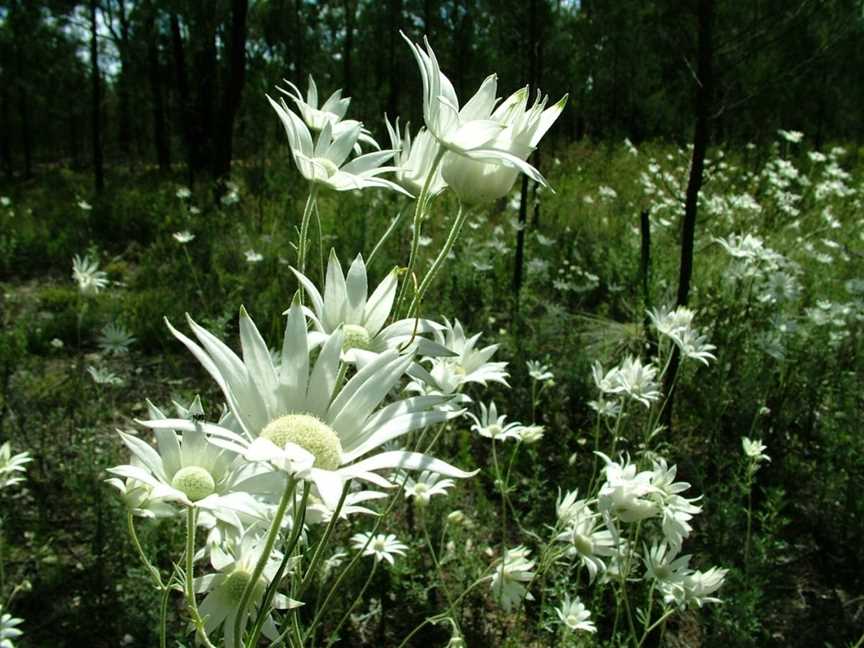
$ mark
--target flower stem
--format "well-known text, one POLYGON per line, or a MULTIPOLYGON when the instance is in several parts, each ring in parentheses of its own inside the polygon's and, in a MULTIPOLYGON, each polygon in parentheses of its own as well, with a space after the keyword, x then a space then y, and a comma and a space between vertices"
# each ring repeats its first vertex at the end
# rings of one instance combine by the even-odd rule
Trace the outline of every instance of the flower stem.
POLYGON ((297 591, 297 597, 300 601, 303 595, 311 583, 316 573, 317 568, 323 556, 324 550, 334 530, 349 490, 350 482, 347 482, 344 487, 338 504, 329 521, 325 531, 315 549, 312 559, 297 591))
POLYGON ((406 315, 410 317, 414 313, 418 311, 423 298, 435 277, 446 260, 456 241, 467 218, 469 211, 463 208, 460 202, 458 211, 446 241, 435 260, 432 266, 422 280, 419 288, 413 299, 406 315))
POLYGON ((314 207, 317 200, 318 186, 316 183, 312 183, 303 213, 298 244, 298 269, 301 274, 305 274, 306 250, 308 243, 308 234, 309 226, 314 207))
POLYGON ((366 261, 367 268, 371 266, 372 262, 385 243, 401 223, 405 215, 407 215, 407 210, 404 209, 399 211, 373 249, 366 261))
POLYGON ((393 312, 396 317, 404 300, 409 280, 416 267, 423 218, 428 202, 429 189, 446 150, 441 147, 435 157, 423 185, 421 192, 416 201, 413 223, 412 241, 405 281, 400 289, 393 312))
POLYGON ((253 593, 270 556, 278 536, 287 506, 292 497, 297 482, 293 477, 289 477, 288 483, 279 504, 265 542, 265 545, 253 571, 252 575, 244 590, 235 618, 234 639, 234 646, 242 646, 241 640, 246 613, 249 607, 253 593))

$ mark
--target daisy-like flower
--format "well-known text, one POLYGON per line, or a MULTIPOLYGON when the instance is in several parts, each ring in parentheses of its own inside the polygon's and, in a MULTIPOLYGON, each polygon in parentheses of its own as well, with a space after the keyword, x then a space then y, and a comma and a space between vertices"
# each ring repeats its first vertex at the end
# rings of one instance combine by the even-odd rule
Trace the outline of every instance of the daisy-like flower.
MULTIPOLYGON (((412 140, 408 124, 404 129, 404 134, 400 132, 398 117, 394 128, 385 115, 385 123, 395 155, 395 163, 398 169, 395 174, 395 179, 397 183, 414 196, 419 196, 426 181, 434 165, 440 146, 432 134, 422 128, 412 140)), ((436 195, 445 189, 447 185, 442 178, 440 166, 435 168, 435 174, 429 182, 428 192, 430 196, 436 195)))
POLYGON ((511 549, 505 549, 504 554, 491 578, 491 591, 499 600, 506 612, 512 611, 513 605, 521 601, 523 597, 533 599, 523 584, 532 580, 534 576, 535 561, 529 559, 530 550, 521 545, 511 549))
POLYGON ((762 443, 761 440, 752 440, 747 437, 742 437, 742 447, 745 455, 757 465, 763 462, 770 462, 771 460, 769 456, 765 452, 767 446, 762 443))
POLYGON ((686 329, 680 333, 677 343, 684 357, 696 360, 708 366, 710 360, 716 360, 716 356, 711 353, 717 347, 707 342, 705 336, 692 329, 686 329))
POLYGON ((550 371, 548 366, 537 361, 532 361, 528 360, 526 364, 529 372, 529 376, 534 380, 538 382, 544 382, 554 380, 554 374, 550 371))
MULTIPOLYGON (((221 388, 240 433, 218 426, 206 427, 214 436, 211 441, 245 454, 250 461, 267 459, 314 483, 321 499, 331 510, 336 508, 345 482, 354 477, 386 488, 393 484, 374 472, 385 469, 430 470, 449 477, 464 478, 473 476, 435 458, 418 453, 395 450, 368 455, 387 442, 419 428, 440 423, 462 413, 433 410, 444 398, 417 397, 399 400, 379 409, 380 405, 398 383, 413 359, 388 349, 356 372, 343 386, 338 383, 340 356, 343 340, 341 331, 334 332, 323 346, 313 367, 308 359, 313 347, 307 333, 305 315, 297 302, 289 309, 278 371, 274 366, 268 348, 247 312, 241 308, 239 325, 243 359, 189 317, 189 324, 197 338, 198 344, 169 325, 170 330, 195 356, 221 388), (287 454, 301 465, 284 464, 287 454)), ((189 422, 179 420, 180 429, 189 428, 189 422)))
POLYGON ((604 528, 599 514, 591 510, 588 500, 576 500, 577 492, 573 491, 558 501, 558 520, 566 525, 566 529, 556 537, 556 541, 570 543, 570 554, 579 557, 580 562, 588 571, 591 582, 595 579, 597 574, 605 570, 606 565, 603 559, 614 554, 618 544, 610 531, 604 528))
POLYGON ((85 295, 93 295, 97 294, 108 285, 107 274, 103 271, 99 270, 99 266, 98 262, 88 256, 82 257, 75 255, 73 259, 73 278, 78 285, 80 292, 85 295))
POLYGON ((253 249, 250 249, 244 252, 245 259, 248 263, 252 264, 256 264, 260 262, 264 259, 263 255, 259 253, 253 249))
POLYGON ((545 431, 544 426, 535 424, 522 426, 516 430, 518 440, 525 444, 533 444, 539 442, 543 438, 545 431))
POLYGON ((415 382, 414 387, 417 391, 428 393, 454 394, 468 383, 479 383, 485 386, 490 381, 507 385, 506 362, 489 362, 499 345, 495 344, 479 349, 475 348, 482 334, 478 333, 470 337, 466 335, 460 322, 455 319, 452 325, 446 318, 443 328, 434 330, 434 340, 456 355, 450 357, 429 359, 432 367, 428 370, 418 364, 414 365, 409 372, 419 383, 415 382))
POLYGON ((418 353, 429 356, 452 355, 445 347, 422 336, 423 333, 431 333, 441 327, 427 320, 405 319, 383 326, 390 315, 397 289, 397 272, 393 269, 369 297, 366 267, 361 254, 351 264, 346 277, 335 252, 331 250, 328 265, 323 297, 307 277, 296 270, 292 270, 308 295, 312 308, 303 310, 311 320, 315 330, 308 333, 312 346, 320 346, 341 327, 343 343, 343 361, 354 363, 358 360, 355 350, 381 353, 389 349, 404 350, 411 341, 416 342, 418 353))
POLYGON ((556 610, 560 620, 570 631, 583 631, 591 633, 596 632, 597 628, 591 620, 591 614, 578 597, 572 600, 568 596, 556 610))
POLYGON ((695 571, 685 576, 682 585, 684 590, 683 605, 701 607, 708 603, 720 603, 721 599, 711 595, 723 585, 727 570, 715 567, 705 571, 695 571))
POLYGON ((475 95, 461 109, 452 83, 441 71, 436 57, 426 39, 424 51, 403 34, 420 68, 424 94, 423 111, 426 127, 448 152, 443 162, 442 175, 464 202, 484 202, 506 195, 520 171, 545 187, 546 181, 536 169, 525 161, 543 135, 557 118, 566 102, 566 98, 548 110, 543 110, 546 100, 538 100, 530 111, 526 111, 528 92, 527 88, 516 92, 496 109, 497 77, 493 74, 485 79, 475 95))
POLYGON ((452 479, 442 479, 440 475, 429 471, 423 471, 416 481, 409 476, 406 476, 404 484, 404 491, 406 498, 413 498, 415 504, 421 507, 426 506, 434 495, 446 495, 448 490, 456 485, 452 479))
POLYGON ((23 623, 23 619, 14 617, 6 611, 5 613, 0 605, 0 648, 14 648, 14 644, 12 640, 20 637, 23 633, 17 626, 23 623))
POLYGON ((0 489, 3 489, 25 480, 26 464, 33 460, 28 451, 12 455, 10 442, 8 441, 0 445, 0 489))
POLYGON ((643 365, 638 357, 628 356, 621 365, 610 370, 604 374, 601 366, 595 362, 592 368, 593 377, 596 385, 600 391, 606 394, 625 395, 639 402, 648 407, 650 403, 659 399, 661 395, 659 384, 656 380, 657 368, 650 363, 643 365))
POLYGON ((364 556, 373 556, 376 562, 384 560, 393 565, 395 555, 399 555, 404 556, 408 546, 398 540, 394 534, 379 534, 372 537, 371 531, 363 533, 358 533, 352 536, 351 541, 355 550, 362 550, 364 556))
POLYGON ((654 496, 661 509, 663 534, 670 546, 676 551, 680 551, 683 541, 693 531, 689 522, 695 515, 701 512, 702 508, 693 504, 698 498, 688 499, 679 494, 690 488, 690 483, 674 481, 677 471, 677 466, 668 467, 666 461, 662 458, 654 462, 654 468, 652 472, 651 485, 655 489, 654 496))
POLYGON ((646 546, 643 560, 645 564, 647 576, 654 580, 666 603, 683 603, 684 595, 683 583, 686 576, 693 572, 689 568, 690 555, 678 556, 678 549, 672 548, 665 542, 661 542, 648 547, 646 546))
POLYGON ((647 311, 648 315, 658 333, 671 338, 676 341, 682 333, 691 328, 696 313, 685 306, 679 306, 673 309, 666 307, 660 307, 647 311))
POLYGON ((394 171, 395 167, 380 166, 394 155, 392 150, 374 151, 357 157, 346 163, 351 152, 357 144, 363 131, 361 123, 351 121, 335 124, 325 123, 315 145, 307 126, 281 99, 279 103, 267 97, 282 122, 286 132, 294 161, 300 172, 309 182, 322 184, 337 191, 349 191, 372 187, 392 189, 410 196, 404 189, 391 181, 376 177, 383 173, 394 171))
POLYGON ((801 131, 777 129, 778 135, 784 140, 790 143, 794 143, 795 144, 800 143, 803 139, 804 135, 801 131))
POLYGON ((657 515, 660 507, 651 496, 657 491, 652 484, 652 471, 637 472, 637 466, 625 460, 622 464, 615 462, 601 452, 595 453, 607 463, 604 469, 605 480, 598 494, 598 505, 601 511, 606 511, 624 523, 636 522, 657 515))
POLYGON ((128 353, 129 347, 135 342, 136 338, 129 333, 122 325, 111 322, 104 326, 97 341, 101 351, 108 354, 115 355, 120 355, 128 353))
MULTIPOLYGON (((231 548, 234 555, 214 566, 220 571, 216 574, 211 574, 195 579, 195 591, 200 594, 208 593, 198 607, 199 613, 204 620, 204 628, 209 637, 223 625, 224 648, 238 648, 234 642, 236 618, 245 588, 249 584, 264 547, 264 541, 257 535, 258 529, 250 529, 243 535, 241 540, 231 548)), ((252 605, 248 608, 246 618, 241 620, 241 626, 245 627, 261 602, 267 588, 278 571, 283 556, 278 552, 272 552, 259 579, 252 591, 252 605)), ((274 609, 287 610, 303 605, 277 593, 273 598, 272 605, 274 609)), ((269 611, 263 627, 263 635, 271 640, 276 639, 279 634, 269 611)))
MULTIPOLYGON (((104 480, 110 485, 118 490, 121 500, 129 511, 137 517, 150 518, 161 518, 174 517, 176 509, 171 502, 152 496, 153 491, 152 487, 137 480, 129 478, 123 479, 114 477, 104 480)), ((146 467, 134 456, 130 459, 130 464, 145 471, 146 467)))
POLYGON ((466 203, 485 203, 504 197, 510 192, 520 172, 524 173, 545 188, 546 182, 536 169, 525 161, 534 150, 543 136, 558 118, 567 102, 566 95, 547 110, 548 96, 538 93, 534 103, 529 106, 529 87, 516 91, 491 113, 490 119, 504 127, 486 146, 491 153, 484 153, 482 148, 465 153, 449 152, 442 161, 442 177, 458 196, 466 203), (501 152, 509 153, 509 157, 501 157, 501 152), (514 163, 514 159, 522 160, 522 164, 514 163))
MULTIPOLYGON (((382 492, 369 490, 361 490, 348 493, 342 507, 339 512, 339 519, 347 519, 352 515, 358 514, 377 515, 374 510, 362 505, 367 502, 387 498, 387 494, 382 492)), ((317 497, 310 497, 310 501, 307 505, 307 510, 305 520, 306 524, 314 524, 329 523, 335 512, 317 497)))
POLYGON ((195 237, 196 236, 187 230, 183 230, 185 231, 175 232, 172 236, 177 242, 181 244, 186 244, 194 240, 195 237))
POLYGON ((522 424, 518 422, 506 422, 506 415, 498 415, 497 407, 494 402, 490 402, 488 408, 483 402, 479 403, 480 411, 479 417, 475 415, 471 412, 467 412, 467 416, 471 418, 474 422, 471 429, 484 437, 501 441, 509 439, 519 439, 519 429, 522 428, 522 424))
POLYGON ((176 197, 181 200, 186 200, 190 198, 192 194, 189 188, 185 186, 180 186, 176 191, 176 197))
POLYGON ((321 131, 327 125, 334 126, 343 120, 352 100, 348 97, 343 98, 341 89, 336 90, 319 108, 318 89, 313 77, 309 74, 307 91, 305 99, 297 86, 286 79, 282 79, 288 85, 288 90, 276 87, 281 92, 290 98, 295 104, 303 120, 310 130, 321 131))
MULTIPOLYGON (((207 431, 212 425, 195 420, 169 419, 155 406, 148 402, 151 419, 139 423, 153 430, 157 444, 156 449, 138 437, 119 431, 121 439, 138 462, 112 468, 107 471, 118 477, 135 480, 150 487, 149 497, 207 510, 219 519, 238 527, 242 526, 235 512, 224 505, 223 496, 239 491, 238 482, 251 474, 231 470, 236 453, 208 442, 207 431), (179 436, 177 429, 183 429, 179 436)), ((256 515, 258 510, 252 510, 252 516, 256 515)))
POLYGON ((88 202, 84 200, 80 200, 77 204, 79 208, 83 211, 91 211, 92 209, 92 205, 88 203, 88 202))

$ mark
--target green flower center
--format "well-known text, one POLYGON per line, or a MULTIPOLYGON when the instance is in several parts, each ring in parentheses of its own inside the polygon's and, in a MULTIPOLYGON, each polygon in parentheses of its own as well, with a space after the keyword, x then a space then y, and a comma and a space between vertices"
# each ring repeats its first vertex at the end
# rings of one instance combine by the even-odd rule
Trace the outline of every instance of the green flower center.
POLYGON ((332 429, 315 416, 304 414, 290 414, 276 419, 268 424, 262 431, 260 436, 270 441, 280 448, 284 448, 287 443, 293 443, 303 448, 314 456, 314 467, 325 470, 337 470, 341 464, 342 447, 338 437, 332 429))
POLYGON ((228 599, 231 603, 238 604, 241 602, 243 593, 249 582, 251 581, 252 575, 248 572, 242 569, 237 569, 227 576, 222 586, 228 599))
POLYGON ((197 466, 187 466, 177 471, 171 482, 172 487, 184 493, 193 502, 198 501, 212 494, 215 490, 215 481, 209 472, 204 468, 197 466))
POLYGON ((357 325, 345 324, 343 327, 343 338, 342 351, 346 351, 350 349, 356 349, 369 350, 371 341, 370 335, 365 327, 357 325))
POLYGON ((580 555, 587 556, 593 555, 593 549, 594 551, 593 543, 590 538, 578 533, 573 535, 573 543, 577 551, 580 555))
POLYGON ((491 423, 493 424, 488 425, 486 429, 488 434, 492 438, 498 438, 503 432, 502 426, 496 423, 491 423))

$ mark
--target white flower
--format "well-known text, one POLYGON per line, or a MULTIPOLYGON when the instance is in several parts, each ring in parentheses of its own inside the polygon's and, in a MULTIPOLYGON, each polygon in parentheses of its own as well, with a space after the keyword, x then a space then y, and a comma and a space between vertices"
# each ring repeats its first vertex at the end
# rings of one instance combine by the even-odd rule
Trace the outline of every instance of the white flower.
POLYGON ((506 419, 506 415, 498 415, 497 408, 494 402, 490 402, 488 409, 484 403, 479 404, 481 412, 479 417, 470 412, 466 414, 475 422, 471 429, 484 437, 501 441, 509 439, 519 439, 519 430, 523 425, 518 422, 505 423, 506 419))
MULTIPOLYGON (((335 509, 346 481, 355 478, 387 488, 392 483, 374 472, 384 469, 430 470, 449 477, 466 478, 473 475, 427 455, 403 451, 380 452, 361 460, 387 442, 414 430, 446 421, 461 412, 451 413, 432 410, 445 399, 424 396, 398 400, 378 410, 380 405, 398 383, 413 359, 389 350, 375 357, 343 384, 338 381, 342 343, 342 331, 335 332, 322 347, 313 366, 309 357, 313 347, 307 333, 305 315, 298 303, 289 309, 278 371, 274 366, 267 346, 245 309, 240 312, 240 331, 242 359, 216 337, 188 318, 199 345, 169 325, 172 332, 196 357, 221 388, 240 433, 217 426, 207 426, 215 437, 210 440, 260 461, 275 450, 310 453, 314 459, 313 466, 299 475, 314 482, 320 497, 331 510, 335 509)), ((189 429, 189 421, 170 421, 180 425, 179 429, 189 429)))
POLYGON ((505 549, 503 557, 500 561, 491 578, 491 590, 493 594, 500 602, 507 612, 511 611, 514 604, 520 602, 524 596, 533 599, 523 583, 532 581, 534 574, 533 570, 535 566, 534 561, 527 559, 531 551, 522 545, 512 549, 505 549))
POLYGON ((804 134, 799 131, 778 129, 778 134, 781 138, 790 143, 799 143, 803 140, 804 134))
MULTIPOLYGON (((195 579, 195 592, 208 594, 197 608, 204 621, 204 629, 209 636, 225 624, 223 631, 225 648, 238 648, 234 641, 237 611, 246 587, 250 582, 257 563, 264 548, 264 541, 256 535, 257 529, 252 529, 243 535, 241 541, 230 547, 232 555, 228 554, 215 565, 220 572, 195 579)), ((245 627, 263 598, 265 592, 278 571, 282 556, 278 551, 271 554, 258 581, 252 591, 252 604, 247 610, 246 618, 241 620, 241 627, 245 627)), ((295 608, 302 604, 276 592, 272 602, 272 608, 284 610, 295 608)), ((272 641, 278 637, 278 631, 270 614, 272 610, 267 610, 267 618, 263 627, 263 635, 272 641)))
POLYGON ((0 648, 14 648, 13 639, 16 639, 22 635, 22 631, 16 627, 22 623, 24 619, 12 617, 9 613, 3 612, 3 607, 0 605, 0 648))
POLYGON ((97 294, 108 285, 107 274, 103 271, 99 270, 99 265, 97 261, 92 259, 88 256, 82 258, 77 255, 73 257, 73 278, 78 285, 80 292, 85 295, 93 295, 97 294))
POLYGON ((496 109, 497 79, 494 74, 486 78, 474 96, 461 109, 453 85, 441 71, 431 46, 425 41, 426 52, 403 35, 420 67, 424 93, 423 111, 426 127, 447 151, 442 170, 443 177, 464 202, 482 202, 502 197, 508 193, 519 171, 545 186, 545 180, 537 170, 525 161, 543 135, 559 116, 567 97, 548 110, 543 111, 547 98, 538 99, 531 108, 527 109, 528 89, 524 88, 513 94, 496 109))
POLYGON ((349 191, 372 187, 392 189, 410 196, 402 187, 388 180, 376 177, 383 173, 395 170, 395 167, 380 166, 394 155, 392 150, 376 151, 360 156, 346 163, 347 159, 360 138, 363 130, 360 122, 350 121, 340 122, 334 125, 326 122, 314 146, 308 127, 281 99, 279 103, 268 97, 271 104, 276 111, 285 128, 294 161, 300 172, 310 182, 323 184, 337 191, 349 191))
POLYGON ((12 203, 11 199, 7 196, 0 196, 0 206, 4 207, 5 208, 10 207, 12 203))
POLYGON ((50 343, 51 346, 55 349, 61 349, 65 346, 64 345, 63 341, 58 338, 53 338, 50 343))
POLYGON ((409 372, 414 378, 425 384, 425 389, 415 383, 415 387, 422 391, 431 390, 446 394, 453 394, 469 383, 479 383, 485 386, 488 381, 496 382, 507 385, 506 362, 489 362, 499 345, 493 344, 478 350, 476 346, 481 333, 467 337, 460 322, 455 319, 452 325, 446 318, 444 327, 433 332, 435 341, 456 355, 452 357, 429 359, 431 366, 428 371, 419 365, 414 365, 409 372))
POLYGON ((416 505, 421 506, 426 506, 434 495, 446 495, 448 489, 452 488, 456 483, 450 479, 441 479, 439 474, 424 470, 416 481, 409 476, 406 477, 404 484, 404 491, 406 498, 413 498, 416 505))
POLYGON ((404 556, 408 547, 397 539, 394 534, 379 534, 373 537, 369 531, 365 533, 356 533, 351 539, 353 547, 357 550, 362 550, 364 556, 373 556, 376 562, 384 560, 394 565, 394 555, 400 555, 404 556))
POLYGON ((128 353, 129 348, 136 339, 121 325, 111 322, 104 326, 97 341, 101 351, 108 354, 115 355, 120 355, 128 353))
POLYGON ((23 481, 26 477, 22 474, 26 472, 26 464, 32 461, 32 458, 28 452, 22 452, 12 456, 10 442, 6 441, 0 448, 0 490, 23 481))
POLYGON ((554 374, 550 371, 548 366, 539 362, 530 360, 526 362, 526 364, 529 371, 529 375, 534 381, 543 382, 554 380, 554 374))
POLYGON ((343 361, 354 363, 358 361, 356 350, 381 353, 389 349, 404 351, 410 342, 417 342, 417 352, 427 356, 451 355, 447 348, 425 338, 420 334, 432 332, 441 327, 427 320, 403 319, 384 326, 390 315, 396 293, 397 283, 396 269, 390 272, 369 297, 366 267, 361 254, 357 256, 351 265, 346 276, 335 253, 331 250, 328 265, 323 297, 312 282, 304 275, 292 268, 295 275, 307 293, 312 308, 303 308, 315 329, 308 334, 313 348, 322 344, 341 327, 343 343, 343 361))
POLYGON ((185 244, 191 242, 196 236, 187 230, 183 230, 185 231, 176 232, 172 235, 175 240, 181 244, 185 244))
POLYGON ((533 444, 539 442, 543 438, 545 430, 544 426, 533 424, 522 426, 516 430, 517 437, 522 443, 529 444, 533 444))
POLYGON ((77 204, 79 208, 83 211, 88 211, 92 210, 92 206, 88 202, 84 200, 80 200, 77 204))
POLYGON ((596 452, 606 463, 604 470, 605 480, 598 494, 598 505, 601 510, 608 512, 623 522, 628 523, 636 522, 656 515, 660 511, 657 504, 650 496, 657 490, 652 484, 653 473, 649 471, 637 472, 637 466, 628 462, 620 463, 615 462, 602 453, 596 452))
POLYGON ((686 329, 681 331, 676 341, 684 357, 696 360, 701 362, 707 366, 710 360, 716 360, 716 357, 710 352, 716 349, 715 345, 708 343, 705 336, 700 334, 693 329, 686 329))
POLYGON ((660 307, 648 311, 649 317, 658 333, 676 340, 680 337, 681 333, 691 328, 695 313, 691 310, 684 306, 679 306, 673 309, 666 307, 660 307))
POLYGON ((604 374, 601 365, 595 362, 592 368, 593 377, 596 385, 600 391, 606 394, 624 394, 648 407, 651 403, 661 397, 660 386, 656 381, 657 369, 651 364, 643 365, 638 357, 628 356, 619 367, 615 367, 604 374))
POLYGON ((138 437, 118 431, 124 443, 139 463, 112 467, 108 472, 118 477, 135 480, 151 488, 150 497, 208 510, 219 519, 240 528, 241 524, 234 512, 223 501, 224 496, 238 492, 238 484, 252 475, 251 471, 234 470, 232 465, 237 454, 208 442, 208 432, 214 425, 181 419, 167 419, 159 409, 148 403, 152 420, 139 422, 155 431, 157 450, 138 437), (177 429, 182 429, 182 434, 178 436, 177 429))
POLYGON ((602 558, 614 555, 617 544, 614 535, 603 527, 600 514, 591 510, 588 500, 576 500, 577 491, 573 491, 558 501, 557 511, 559 523, 563 523, 567 528, 556 537, 556 541, 570 543, 570 554, 578 556, 582 565, 588 569, 590 581, 594 580, 599 572, 605 571, 606 566, 602 558))
POLYGON ((663 534, 670 545, 675 551, 680 551, 683 540, 688 537, 692 529, 689 523, 693 516, 701 512, 701 508, 693 504, 698 498, 690 499, 684 498, 680 494, 689 489, 691 484, 684 482, 676 482, 677 466, 669 467, 664 458, 660 458, 654 462, 651 477, 651 485, 654 489, 654 496, 661 508, 663 534))
POLYGON ((306 98, 304 99, 298 87, 286 79, 282 80, 289 86, 288 90, 276 87, 281 92, 292 99, 306 125, 313 131, 321 131, 327 125, 334 126, 343 120, 350 104, 351 99, 347 97, 343 98, 341 89, 337 90, 319 107, 318 89, 313 77, 309 74, 306 98))
POLYGON ((261 262, 264 258, 263 255, 259 253, 253 249, 250 249, 244 252, 244 254, 247 263, 254 264, 261 262))
MULTIPOLYGON (((566 96, 544 111, 548 97, 539 95, 529 109, 529 90, 526 86, 509 97, 491 114, 491 121, 500 123, 504 127, 486 146, 486 154, 482 148, 467 152, 451 151, 446 154, 442 162, 442 177, 464 203, 484 203, 504 197, 509 193, 521 171, 543 187, 548 185, 539 172, 525 161, 534 150, 542 137, 562 112, 567 100, 566 96), (509 153, 507 157, 501 156, 502 152, 509 153), (522 165, 513 162, 521 159, 522 165)), ((492 97, 495 92, 493 80, 492 97)))
POLYGON ((723 584, 727 570, 716 567, 713 567, 705 572, 695 571, 685 576, 682 584, 684 591, 684 595, 683 599, 684 605, 701 607, 707 603, 721 603, 720 599, 712 596, 723 584))
POLYGON ((770 462, 771 460, 769 456, 764 451, 768 448, 759 440, 752 440, 747 437, 742 437, 742 447, 745 455, 757 465, 760 463, 765 461, 770 462))
MULTIPOLYGON (((396 151, 395 162, 397 168, 395 176, 397 183, 414 196, 419 196, 432 168, 440 147, 433 135, 428 131, 421 128, 412 140, 407 123, 404 129, 404 135, 400 133, 398 117, 394 128, 385 115, 385 123, 391 142, 392 149, 396 151)), ((430 196, 434 196, 444 190, 447 186, 442 177, 439 165, 435 170, 435 175, 429 183, 428 191, 430 196)))
POLYGON ((574 600, 571 600, 568 595, 556 611, 561 621, 566 627, 572 631, 580 630, 591 633, 595 633, 597 629, 594 623, 590 620, 591 614, 578 597, 574 600))
POLYGON ((181 200, 185 200, 190 198, 192 194, 190 189, 185 186, 180 186, 176 191, 176 197, 181 200))
POLYGON ((666 542, 662 542, 646 548, 643 559, 646 569, 646 575, 655 581, 656 586, 662 594, 665 602, 670 603, 676 602, 680 605, 683 601, 684 595, 683 583, 686 576, 693 572, 689 568, 690 555, 677 557, 679 548, 669 547, 666 542))
MULTIPOLYGON (((388 497, 386 493, 370 490, 362 490, 354 492, 348 492, 342 507, 339 512, 339 519, 346 519, 355 514, 377 515, 375 511, 361 504, 370 501, 381 499, 388 497)), ((307 524, 329 523, 335 513, 333 509, 329 508, 326 503, 314 496, 310 496, 310 502, 307 506, 307 511, 305 520, 307 524)))

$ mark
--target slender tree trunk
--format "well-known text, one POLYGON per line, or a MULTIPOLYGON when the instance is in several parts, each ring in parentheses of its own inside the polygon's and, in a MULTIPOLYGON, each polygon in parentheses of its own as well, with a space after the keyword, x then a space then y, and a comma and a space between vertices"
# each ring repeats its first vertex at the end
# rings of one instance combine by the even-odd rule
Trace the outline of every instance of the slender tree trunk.
MULTIPOLYGON (((692 156, 686 193, 682 229, 681 252, 677 298, 677 306, 684 306, 688 304, 693 270, 695 230, 698 208, 698 200, 704 177, 704 163, 710 135, 709 127, 713 84, 713 63, 712 30, 714 7, 713 0, 700 0, 698 8, 698 51, 697 55, 696 114, 692 156)), ((677 373, 680 362, 680 354, 675 346, 665 381, 664 390, 669 400, 664 410, 664 423, 671 428, 674 393, 674 378, 677 373)))
POLYGON ((101 85, 99 61, 97 23, 97 0, 90 0, 90 48, 92 91, 92 140, 95 187, 96 193, 101 193, 104 188, 104 172, 102 134, 101 103, 101 85))
MULTIPOLYGON (((523 281, 524 252, 525 242, 525 231, 527 227, 527 219, 529 196, 529 187, 528 176, 522 175, 519 215, 519 226, 517 230, 517 236, 514 262, 513 291, 518 303, 518 297, 523 281)), ((538 63, 537 59, 538 41, 537 35, 538 27, 538 3, 546 0, 530 0, 529 5, 528 28, 528 37, 529 61, 528 80, 530 88, 535 91, 538 63)))
MULTIPOLYGON (((0 162, 2 165, 4 173, 7 179, 11 179, 13 175, 13 169, 11 153, 11 145, 12 145, 10 124, 11 120, 10 104, 11 98, 10 93, 11 81, 8 77, 8 69, 7 61, 4 60, 3 65, 4 74, 0 82, 0 121, 0 162)), ((3 52, 6 53, 5 47, 3 52)))
POLYGON ((220 115, 220 125, 215 135, 217 152, 215 166, 213 170, 216 177, 227 175, 230 171, 233 152, 233 134, 235 118, 239 108, 245 79, 248 0, 233 0, 232 9, 230 56, 228 79, 222 97, 220 115))
POLYGON ((170 168, 170 145, 167 133, 161 76, 161 71, 158 41, 158 34, 156 28, 156 10, 152 3, 148 0, 145 9, 146 13, 145 26, 147 41, 148 67, 148 75, 151 94, 154 144, 158 165, 161 172, 167 172, 170 168))
POLYGON ((355 0, 344 0, 343 2, 345 35, 343 43, 343 78, 344 94, 349 97, 353 95, 352 55, 356 14, 356 4, 355 0))
POLYGON ((118 103, 119 112, 118 119, 118 142, 122 153, 126 156, 127 160, 131 159, 133 134, 132 133, 131 100, 132 63, 130 55, 130 43, 129 34, 130 30, 129 19, 126 11, 125 0, 118 0, 118 17, 120 25, 119 39, 117 44, 121 65, 121 72, 117 83, 118 103))
POLYGON ((195 172, 193 135, 191 122, 192 118, 192 111, 185 57, 185 47, 180 26, 179 18, 176 13, 172 13, 170 18, 175 79, 179 104, 179 113, 187 164, 188 178, 190 185, 194 184, 195 172))
POLYGON ((215 15, 209 2, 199 0, 193 3, 194 11, 189 30, 192 60, 194 91, 194 111, 190 116, 192 159, 196 173, 216 170, 214 161, 217 154, 214 109, 217 98, 217 62, 216 35, 219 23, 219 17, 215 15))
POLYGON ((401 79, 399 63, 402 57, 397 55, 397 39, 401 41, 398 35, 401 25, 403 6, 402 0, 391 0, 390 5, 389 52, 389 91, 387 107, 387 113, 392 120, 399 112, 399 99, 401 88, 401 79))
POLYGON ((32 177, 32 140, 28 81, 26 75, 25 49, 20 41, 16 41, 16 56, 17 80, 16 84, 18 97, 19 116, 21 121, 21 139, 24 157, 24 178, 28 179, 32 177))

